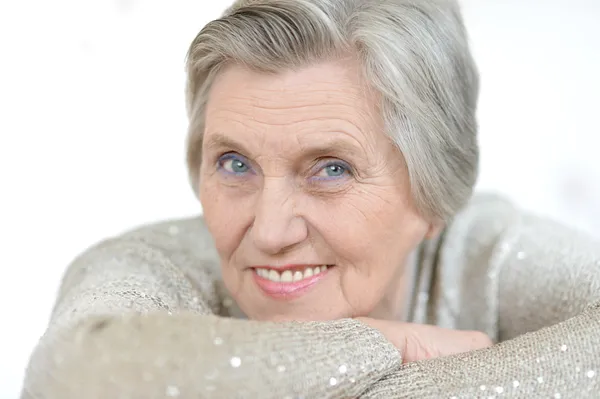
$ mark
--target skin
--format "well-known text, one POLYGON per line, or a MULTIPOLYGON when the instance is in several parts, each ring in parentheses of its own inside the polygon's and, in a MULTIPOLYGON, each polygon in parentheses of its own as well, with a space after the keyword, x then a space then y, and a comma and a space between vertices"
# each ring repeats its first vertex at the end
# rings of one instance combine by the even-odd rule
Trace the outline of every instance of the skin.
POLYGON ((480 333, 446 330, 431 326, 420 326, 397 322, 407 290, 405 274, 407 257, 425 238, 438 234, 441 225, 421 216, 411 198, 407 170, 401 154, 384 133, 383 121, 376 107, 379 98, 365 86, 357 62, 345 60, 326 62, 276 74, 264 74, 232 64, 223 70, 214 82, 207 105, 199 188, 205 221, 220 255, 223 279, 229 292, 245 314, 255 320, 286 321, 330 320, 344 318, 357 318, 382 332, 404 355, 404 360, 409 361, 466 351, 490 345, 489 339, 480 333), (253 266, 275 266, 290 264, 334 265, 323 279, 298 298, 282 300, 267 296, 256 284, 253 266))
POLYGON ((420 216, 411 198, 407 171, 401 154, 384 133, 383 122, 375 107, 377 99, 365 86, 355 62, 327 62, 295 71, 286 71, 277 75, 267 75, 234 65, 222 72, 212 87, 207 108, 200 178, 200 195, 206 222, 221 258, 224 281, 232 296, 250 318, 261 320, 327 320, 348 317, 366 316, 375 310, 390 289, 405 291, 402 283, 407 256, 429 234, 436 230, 434 225, 420 216), (264 295, 254 283, 252 265, 323 264, 334 265, 328 276, 305 295, 292 301, 278 301, 264 295), (232 166, 242 166, 248 172, 233 174, 232 166), (340 166, 348 171, 340 173, 340 166))

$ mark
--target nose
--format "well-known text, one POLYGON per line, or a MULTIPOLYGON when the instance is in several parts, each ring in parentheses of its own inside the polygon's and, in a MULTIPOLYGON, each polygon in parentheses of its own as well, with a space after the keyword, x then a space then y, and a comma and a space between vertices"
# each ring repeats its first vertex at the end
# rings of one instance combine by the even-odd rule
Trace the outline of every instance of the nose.
POLYGON ((293 188, 289 187, 282 179, 266 182, 257 201, 254 220, 250 233, 255 246, 260 250, 270 255, 275 255, 284 252, 306 240, 308 235, 308 228, 304 219, 297 214, 296 198, 293 188))

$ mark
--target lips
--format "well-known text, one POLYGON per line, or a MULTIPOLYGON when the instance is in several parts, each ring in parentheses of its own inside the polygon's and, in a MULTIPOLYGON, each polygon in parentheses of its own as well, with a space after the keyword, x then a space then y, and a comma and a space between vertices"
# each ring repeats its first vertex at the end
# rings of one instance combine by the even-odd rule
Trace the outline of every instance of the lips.
POLYGON ((328 265, 306 265, 302 266, 293 266, 281 268, 259 267, 254 268, 254 279, 258 286, 266 295, 275 299, 294 299, 304 294, 311 288, 328 275, 328 271, 334 266, 328 265))

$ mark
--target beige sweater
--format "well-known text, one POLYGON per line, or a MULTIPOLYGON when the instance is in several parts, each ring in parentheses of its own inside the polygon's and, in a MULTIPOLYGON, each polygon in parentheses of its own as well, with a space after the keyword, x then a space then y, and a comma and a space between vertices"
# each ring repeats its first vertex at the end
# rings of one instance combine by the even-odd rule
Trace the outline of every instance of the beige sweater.
POLYGON ((550 398, 600 398, 600 245, 589 238, 551 222, 519 212, 510 204, 492 196, 478 197, 454 220, 440 239, 422 244, 416 260, 415 292, 409 320, 460 329, 476 329, 488 333, 498 344, 485 350, 402 365, 398 351, 377 331, 353 319, 305 323, 267 323, 228 317, 237 311, 219 280, 216 254, 201 218, 175 221, 147 226, 98 244, 78 257, 66 272, 48 330, 33 353, 26 377, 22 398, 98 399, 207 398, 429 398, 475 397, 550 398))

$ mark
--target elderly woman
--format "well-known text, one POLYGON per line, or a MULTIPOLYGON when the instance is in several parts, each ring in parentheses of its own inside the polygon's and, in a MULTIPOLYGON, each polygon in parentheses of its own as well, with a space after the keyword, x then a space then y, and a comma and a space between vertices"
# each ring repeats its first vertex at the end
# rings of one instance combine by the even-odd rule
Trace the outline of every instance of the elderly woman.
POLYGON ((600 385, 600 247, 590 239, 546 220, 524 214, 499 197, 471 195, 477 173, 476 110, 478 78, 457 4, 449 0, 239 0, 220 19, 210 22, 193 41, 188 56, 189 172, 204 211, 204 217, 149 225, 100 243, 77 258, 66 273, 49 328, 32 355, 22 398, 343 398, 544 397, 599 397, 600 385))

